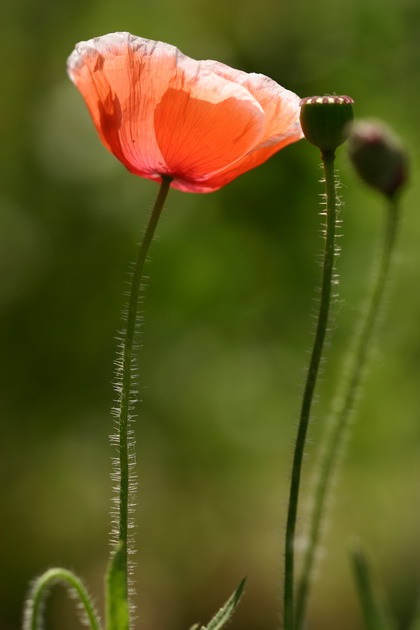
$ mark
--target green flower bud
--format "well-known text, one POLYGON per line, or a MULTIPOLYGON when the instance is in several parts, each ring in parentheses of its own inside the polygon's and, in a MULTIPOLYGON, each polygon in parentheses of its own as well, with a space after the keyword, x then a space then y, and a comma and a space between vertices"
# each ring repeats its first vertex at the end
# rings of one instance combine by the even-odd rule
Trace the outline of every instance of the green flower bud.
POLYGON ((380 121, 368 120, 361 120, 354 123, 349 140, 349 155, 356 170, 360 177, 369 185, 381 192, 387 197, 392 198, 398 193, 406 182, 408 177, 408 156, 399 139, 387 125, 380 121))
POLYGON ((312 144, 318 147, 323 155, 329 154, 333 155, 337 147, 343 143, 348 137, 350 124, 353 119, 353 110, 352 106, 354 102, 349 96, 331 96, 322 96, 306 97, 300 101, 301 109, 300 120, 302 129, 306 139, 312 144))

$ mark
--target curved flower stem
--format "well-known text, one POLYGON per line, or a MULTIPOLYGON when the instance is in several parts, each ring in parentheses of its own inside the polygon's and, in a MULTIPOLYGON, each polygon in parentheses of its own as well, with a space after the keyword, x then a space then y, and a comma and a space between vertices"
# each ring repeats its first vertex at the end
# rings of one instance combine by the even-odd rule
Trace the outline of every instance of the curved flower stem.
POLYGON ((136 333, 138 318, 138 302, 146 259, 170 186, 171 178, 163 176, 159 192, 140 247, 132 276, 128 307, 125 317, 125 325, 122 336, 121 354, 117 362, 116 387, 119 397, 118 404, 115 411, 117 428, 117 434, 114 439, 117 443, 119 456, 115 463, 114 477, 118 482, 117 512, 116 516, 118 527, 115 532, 115 539, 107 579, 107 630, 126 630, 130 627, 129 586, 129 529, 132 525, 130 514, 135 486, 133 479, 133 471, 135 463, 134 444, 134 437, 129 427, 135 402, 136 382, 133 367, 136 333))
POLYGON ((101 630, 101 624, 97 617, 94 607, 86 590, 79 578, 70 571, 60 568, 55 568, 47 571, 36 579, 32 587, 26 607, 24 619, 24 630, 39 630, 42 626, 42 613, 45 596, 49 588, 56 583, 61 582, 65 583, 70 589, 76 593, 78 597, 83 610, 89 622, 91 630, 101 630))
POLYGON ((335 239, 337 210, 334 169, 334 154, 326 153, 322 155, 325 178, 326 202, 326 227, 320 303, 315 338, 306 379, 299 421, 298 432, 294 452, 288 508, 285 543, 284 605, 284 621, 283 630, 294 630, 294 559, 295 535, 301 473, 306 439, 314 393, 328 325, 332 288, 334 276, 335 239))
POLYGON ((386 209, 386 222, 382 249, 379 262, 375 260, 375 272, 372 279, 371 291, 361 315, 360 320, 350 347, 339 386, 339 392, 334 402, 330 417, 330 426, 321 455, 315 483, 314 502, 309 523, 308 541, 304 556, 301 575, 298 584, 296 606, 296 630, 300 630, 303 626, 310 585, 323 516, 338 457, 341 451, 347 428, 361 388, 362 381, 371 352, 374 339, 374 334, 383 305, 397 234, 399 212, 398 203, 394 198, 386 209))

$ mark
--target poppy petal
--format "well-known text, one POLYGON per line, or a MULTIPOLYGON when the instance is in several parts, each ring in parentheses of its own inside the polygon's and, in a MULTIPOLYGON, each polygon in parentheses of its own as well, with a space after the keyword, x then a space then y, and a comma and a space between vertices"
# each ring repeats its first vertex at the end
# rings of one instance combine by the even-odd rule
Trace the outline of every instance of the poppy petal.
POLYGON ((68 73, 84 97, 103 144, 133 173, 159 181, 164 173, 172 177, 172 187, 191 192, 209 192, 221 187, 242 173, 262 163, 282 147, 302 137, 299 122, 299 98, 267 77, 257 74, 248 74, 214 61, 197 61, 184 55, 174 46, 121 32, 107 35, 79 43, 68 60, 68 73))
POLYGON ((197 98, 193 85, 188 90, 169 88, 155 110, 155 130, 158 144, 168 166, 170 173, 183 179, 198 179, 205 178, 235 162, 250 150, 260 140, 264 119, 263 112, 254 99, 244 98, 237 85, 232 84, 220 85, 220 78, 210 74, 206 79, 206 92, 200 91, 197 98), (211 102, 209 91, 212 86, 215 91, 211 102))
POLYGON ((219 75, 243 85, 261 105, 265 112, 264 125, 260 141, 253 149, 236 162, 220 172, 209 176, 206 180, 200 183, 201 188, 198 192, 210 192, 218 189, 227 184, 243 173, 261 164, 282 148, 301 139, 303 135, 299 124, 300 100, 297 95, 281 86, 264 75, 253 73, 249 74, 232 68, 216 61, 209 60, 203 62, 203 65, 219 75))
POLYGON ((131 36, 127 33, 117 33, 79 44, 69 60, 69 74, 85 98, 102 141, 130 170, 138 174, 155 177, 164 173, 187 180, 204 178, 236 161, 250 150, 260 140, 264 122, 264 111, 258 102, 244 87, 201 67, 201 63, 185 56, 171 45, 131 36))
POLYGON ((284 88, 265 75, 254 73, 248 73, 234 69, 219 62, 210 60, 202 63, 209 69, 225 78, 243 85, 259 103, 265 112, 265 123, 262 135, 266 146, 271 143, 280 141, 286 137, 298 135, 298 139, 303 137, 299 124, 300 106, 300 98, 294 93, 284 88))

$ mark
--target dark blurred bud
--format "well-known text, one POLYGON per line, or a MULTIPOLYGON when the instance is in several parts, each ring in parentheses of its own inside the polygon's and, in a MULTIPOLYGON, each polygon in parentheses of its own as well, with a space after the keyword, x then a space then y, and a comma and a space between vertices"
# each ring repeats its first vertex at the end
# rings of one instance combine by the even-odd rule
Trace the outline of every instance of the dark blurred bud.
POLYGON ((408 177, 408 159, 407 154, 399 139, 387 125, 380 121, 361 120, 354 123, 349 140, 349 154, 353 164, 360 177, 368 184, 390 198, 394 197, 404 185, 408 177))
POLYGON ((306 139, 312 144, 316 146, 320 149, 322 154, 334 154, 336 148, 340 145, 348 138, 350 125, 349 124, 353 119, 353 106, 354 101, 348 96, 334 96, 322 96, 306 97, 300 101, 301 109, 300 120, 302 129, 306 139))

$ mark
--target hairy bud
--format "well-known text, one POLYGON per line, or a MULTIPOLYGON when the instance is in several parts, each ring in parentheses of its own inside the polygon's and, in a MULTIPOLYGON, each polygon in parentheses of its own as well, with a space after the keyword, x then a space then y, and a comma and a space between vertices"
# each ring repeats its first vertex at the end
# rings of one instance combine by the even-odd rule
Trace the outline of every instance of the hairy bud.
POLYGON ((352 162, 359 176, 369 185, 382 193, 391 199, 399 192, 406 182, 408 177, 408 159, 407 154, 399 139, 387 125, 380 121, 368 120, 362 120, 354 122, 349 141, 349 154, 352 162))

